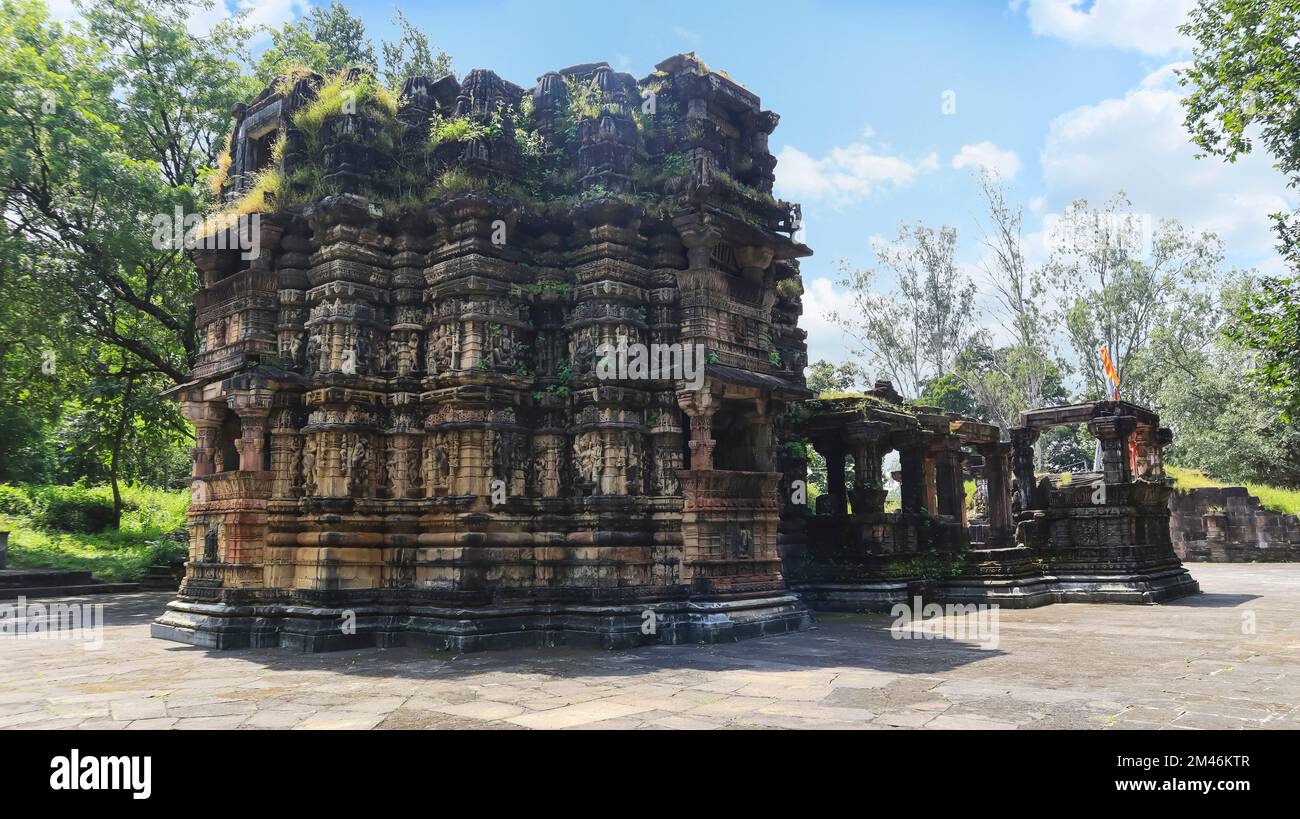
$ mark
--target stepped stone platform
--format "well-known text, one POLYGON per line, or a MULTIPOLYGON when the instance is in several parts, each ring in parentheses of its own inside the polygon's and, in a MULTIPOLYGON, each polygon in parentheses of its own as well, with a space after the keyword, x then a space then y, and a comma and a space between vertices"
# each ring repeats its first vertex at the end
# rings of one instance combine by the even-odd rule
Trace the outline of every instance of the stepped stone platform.
POLYGON ((90 572, 46 569, 10 569, 0 569, 0 600, 27 598, 73 596, 92 594, 109 594, 130 592, 139 589, 138 583, 105 582, 95 579, 90 572))

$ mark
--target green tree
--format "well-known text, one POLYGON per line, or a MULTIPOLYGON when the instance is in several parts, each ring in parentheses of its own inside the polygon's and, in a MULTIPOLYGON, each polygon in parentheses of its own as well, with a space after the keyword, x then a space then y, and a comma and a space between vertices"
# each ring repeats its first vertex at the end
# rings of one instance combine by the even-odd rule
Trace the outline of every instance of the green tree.
POLYGON ((381 49, 384 60, 383 78, 389 88, 399 90, 406 79, 412 76, 424 76, 435 80, 452 73, 452 63, 449 55, 431 45, 426 33, 412 26, 399 8, 394 19, 402 33, 396 42, 383 41, 381 49))
POLYGON ((1119 375, 1121 397, 1147 404, 1151 399, 1148 382, 1158 370, 1158 363, 1146 354, 1155 327, 1167 326, 1185 292, 1210 286, 1223 257, 1219 241, 1210 234, 1192 235, 1173 219, 1152 226, 1147 218, 1129 211, 1129 203, 1122 192, 1099 209, 1091 209, 1086 201, 1077 200, 1055 226, 1054 279, 1060 295, 1063 322, 1083 384, 1084 398, 1097 399, 1112 394, 1098 352, 1105 345, 1119 375))
MULTIPOLYGON (((1180 72, 1180 82, 1190 90, 1183 102, 1186 112, 1185 124, 1195 143, 1205 152, 1233 163, 1261 142, 1294 189, 1300 182, 1300 23, 1300 0, 1201 0, 1180 30, 1194 41, 1192 64, 1180 72)), ((1257 351, 1256 366, 1249 370, 1251 382, 1268 390, 1287 418, 1300 409, 1300 277, 1268 278, 1237 305, 1238 322, 1227 330, 1232 339, 1257 351)), ((1300 270, 1300 217, 1296 212, 1272 214, 1279 237, 1279 249, 1293 271, 1300 270)))
POLYGON ((841 393, 846 392, 865 383, 866 375, 857 365, 850 362, 843 362, 836 366, 825 360, 820 360, 810 365, 806 383, 807 387, 815 393, 841 393))
MULTIPOLYGON (((1180 84, 1191 89, 1182 104, 1186 110, 1185 124, 1198 148, 1231 162, 1252 151, 1256 138, 1275 159, 1276 167, 1289 177, 1291 188, 1300 184, 1300 33, 1300 0, 1200 0, 1179 30, 1194 40, 1192 65, 1179 71, 1180 84)), ((1273 214, 1284 242, 1284 254, 1295 256, 1296 215, 1273 214)))
POLYGON ((82 5, 83 19, 64 26, 50 20, 44 6, 32 0, 0 0, 0 286, 22 309, 1 311, 5 396, 19 395, 22 409, 46 414, 41 429, 47 446, 77 445, 91 448, 63 464, 103 464, 109 479, 129 478, 128 465, 146 460, 141 451, 160 439, 133 433, 142 424, 174 432, 185 429, 174 408, 158 391, 183 380, 196 350, 192 295, 198 284, 193 264, 180 249, 154 246, 150 225, 155 216, 194 211, 203 204, 195 189, 202 168, 212 162, 231 103, 247 95, 247 81, 229 55, 242 36, 237 27, 217 27, 212 34, 197 38, 186 28, 191 6, 175 0, 144 4, 138 0, 101 0, 82 5), (83 415, 100 434, 76 436, 66 425, 83 415), (45 354, 53 354, 53 373, 47 371, 45 354))
POLYGON ((365 33, 364 23, 348 11, 344 4, 334 1, 327 8, 313 7, 305 19, 299 22, 288 22, 278 29, 266 29, 271 38, 271 44, 262 55, 255 70, 256 76, 263 86, 291 71, 305 69, 325 76, 349 67, 376 68, 375 50, 365 33))
POLYGON ((956 230, 946 227, 936 230, 925 225, 901 225, 895 242, 876 248, 880 266, 897 281, 893 293, 876 292, 880 270, 854 269, 841 262, 842 280, 838 283, 849 290, 849 310, 830 312, 828 319, 839 326, 854 343, 850 351, 875 368, 880 375, 893 381, 901 395, 918 396, 927 381, 954 370, 957 357, 977 333, 973 324, 975 285, 958 268, 955 261, 956 230))
POLYGON ((1053 381, 1059 382, 1062 368, 1055 350, 1049 294, 1050 272, 1046 266, 1028 264, 1022 236, 1023 208, 1008 201, 1003 184, 989 173, 980 173, 979 184, 986 203, 989 224, 983 242, 986 251, 983 266, 992 298, 990 318, 998 322, 1012 343, 996 349, 984 338, 964 355, 958 371, 969 390, 985 409, 987 418, 1005 429, 1017 422, 1019 412, 1048 404, 1048 391, 1053 381))

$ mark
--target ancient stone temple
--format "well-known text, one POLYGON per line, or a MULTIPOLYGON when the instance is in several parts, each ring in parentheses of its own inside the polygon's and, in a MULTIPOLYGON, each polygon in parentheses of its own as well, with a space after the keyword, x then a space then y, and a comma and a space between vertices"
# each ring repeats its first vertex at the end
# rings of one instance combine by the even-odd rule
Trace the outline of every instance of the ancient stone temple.
POLYGON ((996 427, 926 406, 904 402, 885 381, 861 398, 810 401, 796 411, 790 435, 806 438, 826 462, 827 490, 811 511, 790 507, 782 517, 781 538, 788 582, 817 610, 881 610, 921 594, 927 601, 1029 607, 1055 602, 1154 603, 1197 592, 1199 588, 1178 559, 1170 539, 1168 499, 1172 490, 1163 473, 1162 450, 1172 437, 1151 411, 1125 402, 1105 401, 1025 412, 1005 443, 996 427), (1104 471, 1036 477, 1034 443, 1042 429, 1063 424, 1085 424, 1102 445, 1104 471), (881 460, 890 452, 898 452, 899 508, 886 512, 881 460), (967 475, 976 481, 974 510, 966 502, 967 475), (846 462, 852 458, 852 488, 847 485, 846 462))
POLYGON ((778 448, 788 404, 806 398, 800 306, 798 207, 775 199, 768 136, 779 121, 750 91, 683 54, 639 81, 600 62, 547 73, 529 90, 477 69, 463 79, 411 77, 394 97, 357 70, 336 77, 288 76, 236 111, 231 148, 218 183, 226 209, 215 231, 242 241, 206 242, 194 253, 204 284, 196 299, 202 345, 189 382, 173 391, 195 429, 189 559, 178 597, 153 627, 156 636, 214 647, 283 645, 309 650, 416 642, 458 650, 567 641, 614 647, 650 642, 715 641, 801 628, 809 614, 783 580, 777 535, 789 492, 778 487, 800 467, 778 448))

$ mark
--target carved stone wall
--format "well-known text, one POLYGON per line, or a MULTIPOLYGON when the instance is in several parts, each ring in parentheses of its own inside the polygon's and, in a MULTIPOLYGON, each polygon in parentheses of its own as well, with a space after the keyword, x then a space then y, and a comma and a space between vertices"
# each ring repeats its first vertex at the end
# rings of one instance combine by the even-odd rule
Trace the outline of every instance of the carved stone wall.
POLYGON ((419 640, 455 650, 572 639, 607 645, 727 639, 801 627, 808 614, 784 585, 777 548, 778 495, 774 427, 788 402, 805 398, 797 259, 811 252, 793 240, 798 209, 770 197, 773 165, 765 138, 777 122, 754 95, 684 54, 640 82, 599 62, 547 74, 529 91, 480 70, 463 79, 408 79, 395 120, 366 109, 327 118, 318 136, 306 137, 294 119, 321 79, 300 78, 285 96, 273 87, 239 113, 228 196, 241 196, 265 153, 255 141, 280 132, 285 196, 260 215, 260 253, 249 262, 232 251, 206 251, 198 257, 205 287, 197 296, 202 347, 190 382, 175 392, 195 430, 191 556, 179 597, 154 627, 159 636, 214 646, 285 645, 313 649, 419 640), (604 372, 608 349, 669 344, 699 366, 665 372, 604 372), (463 142, 429 140, 434 115, 480 129, 463 142), (424 200, 393 199, 413 168, 423 180, 424 200), (312 196, 298 182, 314 167, 333 194, 312 196), (520 146, 539 142, 547 150, 540 160, 520 146), (445 191, 449 171, 467 183, 445 191))

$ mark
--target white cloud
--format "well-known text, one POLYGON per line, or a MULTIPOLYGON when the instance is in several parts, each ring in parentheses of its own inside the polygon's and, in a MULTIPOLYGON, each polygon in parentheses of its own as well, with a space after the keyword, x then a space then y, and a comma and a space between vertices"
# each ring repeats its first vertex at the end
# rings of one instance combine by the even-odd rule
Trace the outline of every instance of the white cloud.
POLYGON ((697 42, 700 38, 699 33, 681 26, 673 26, 673 32, 678 38, 692 42, 697 42))
POLYGON ((976 168, 990 172, 1005 180, 1013 179, 1020 171, 1020 160, 1014 151, 1000 149, 991 141, 985 141, 975 144, 965 145, 951 158, 951 167, 955 169, 976 168))
POLYGON ((879 153, 878 149, 864 141, 844 146, 833 147, 823 158, 817 159, 789 145, 783 147, 777 156, 776 186, 783 195, 802 200, 823 199, 840 205, 866 197, 880 186, 904 187, 912 183, 919 174, 937 170, 940 161, 934 153, 915 161, 879 153))
POLYGON ((1213 231, 1224 240, 1228 254, 1251 254, 1265 263, 1273 262, 1275 240, 1267 214, 1292 207, 1294 198, 1268 155, 1260 150, 1231 165, 1211 156, 1199 160, 1183 126, 1181 98, 1170 64, 1152 73, 1125 96, 1075 108, 1053 119, 1041 158, 1046 192, 1036 211, 1045 214, 1062 211, 1077 197, 1098 206, 1122 189, 1128 195, 1135 213, 1150 214, 1154 221, 1173 217, 1193 228, 1213 231))
MULTIPOLYGON (((308 0, 240 0, 236 5, 239 10, 249 10, 248 25, 264 25, 278 28, 285 23, 305 15, 312 5, 308 0)), ((221 1, 216 6, 222 6, 221 1)))
POLYGON ((1033 32, 1038 35, 1055 37, 1077 45, 1092 46, 1108 46, 1133 50, 1152 55, 1167 55, 1187 50, 1187 39, 1177 31, 1177 26, 1183 22, 1196 0, 1093 0, 1090 4, 1082 0, 1016 0, 1009 5, 1014 13, 1024 7, 1033 32))
POLYGON ((808 332, 808 362, 824 359, 833 362, 847 361, 850 357, 845 346, 842 329, 827 319, 827 313, 844 309, 846 298, 844 294, 836 292, 832 279, 827 277, 818 277, 806 282, 802 302, 803 311, 798 326, 808 332))

